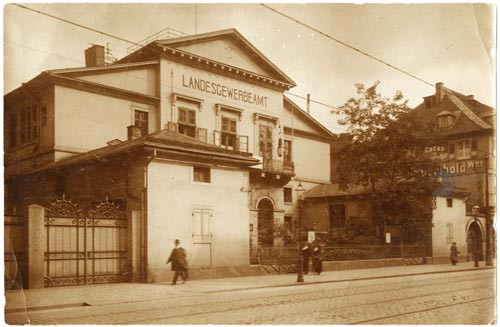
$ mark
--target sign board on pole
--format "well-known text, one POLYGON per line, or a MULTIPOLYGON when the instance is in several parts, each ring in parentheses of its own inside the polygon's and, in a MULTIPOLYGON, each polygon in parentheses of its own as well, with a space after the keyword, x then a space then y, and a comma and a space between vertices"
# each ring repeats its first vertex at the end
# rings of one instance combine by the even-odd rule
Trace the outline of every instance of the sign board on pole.
POLYGON ((308 242, 311 243, 315 240, 315 231, 308 231, 308 242))

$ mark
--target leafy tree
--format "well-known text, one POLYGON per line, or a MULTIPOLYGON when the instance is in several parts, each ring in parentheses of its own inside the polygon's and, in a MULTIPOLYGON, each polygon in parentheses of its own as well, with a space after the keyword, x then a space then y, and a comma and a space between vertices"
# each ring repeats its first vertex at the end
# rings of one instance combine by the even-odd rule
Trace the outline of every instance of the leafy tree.
POLYGON ((334 112, 342 115, 339 124, 347 127, 349 140, 339 154, 339 161, 337 168, 341 189, 348 189, 353 186, 368 188, 369 193, 367 203, 370 207, 375 234, 383 241, 385 224, 398 225, 408 240, 415 241, 424 240, 423 231, 416 227, 430 221, 430 207, 422 203, 424 195, 430 195, 435 185, 435 173, 437 169, 437 163, 424 155, 424 147, 436 144, 438 136, 432 127, 414 119, 407 101, 399 90, 392 98, 384 97, 377 92, 378 81, 368 88, 361 84, 356 84, 357 96, 351 98, 334 112))

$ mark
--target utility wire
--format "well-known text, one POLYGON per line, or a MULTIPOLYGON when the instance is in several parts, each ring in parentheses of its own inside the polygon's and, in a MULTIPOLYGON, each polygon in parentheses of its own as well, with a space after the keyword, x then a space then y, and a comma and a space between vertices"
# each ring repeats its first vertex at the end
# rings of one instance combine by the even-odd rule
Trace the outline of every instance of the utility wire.
POLYGON ((142 48, 142 45, 132 41, 104 32, 100 31, 96 29, 73 22, 57 16, 28 7, 24 6, 25 5, 15 4, 14 2, 13 6, 14 5, 27 10, 50 17, 54 19, 59 20, 66 23, 77 26, 81 28, 89 30, 94 32, 100 34, 117 39, 124 42, 130 43, 134 45, 141 46, 142 48))
POLYGON ((370 58, 391 68, 398 71, 432 87, 434 87, 434 84, 430 83, 406 71, 384 61, 366 52, 348 44, 338 39, 315 28, 294 18, 275 9, 265 4, 261 3, 261 5, 269 10, 274 12, 305 27, 316 32, 317 33, 326 37, 342 45, 370 58))

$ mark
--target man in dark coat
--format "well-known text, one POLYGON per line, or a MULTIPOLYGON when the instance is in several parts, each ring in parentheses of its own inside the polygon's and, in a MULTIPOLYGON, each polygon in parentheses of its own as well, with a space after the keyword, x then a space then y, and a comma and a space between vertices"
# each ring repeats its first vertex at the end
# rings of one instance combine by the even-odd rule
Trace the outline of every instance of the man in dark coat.
POLYGON ((456 265, 456 264, 458 260, 458 254, 461 252, 459 252, 455 242, 454 242, 451 247, 450 250, 450 259, 452 263, 452 265, 456 265))
POLYGON ((321 249, 318 243, 314 242, 316 243, 313 243, 313 251, 312 255, 313 259, 313 272, 319 275, 322 271, 322 266, 321 249))
POLYGON ((177 238, 174 243, 176 247, 172 251, 167 261, 167 264, 172 262, 172 270, 175 271, 174 277, 172 282, 172 286, 176 284, 179 274, 184 284, 187 279, 187 264, 186 253, 183 248, 178 246, 180 242, 177 238))

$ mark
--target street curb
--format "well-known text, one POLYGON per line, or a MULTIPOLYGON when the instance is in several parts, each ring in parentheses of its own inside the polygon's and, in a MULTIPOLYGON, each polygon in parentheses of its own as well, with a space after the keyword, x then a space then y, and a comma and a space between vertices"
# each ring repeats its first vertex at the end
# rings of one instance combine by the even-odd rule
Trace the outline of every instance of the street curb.
POLYGON ((279 285, 257 286, 224 290, 208 291, 202 293, 208 293, 208 294, 238 291, 258 289, 267 288, 274 288, 283 287, 298 286, 318 284, 348 282, 368 280, 379 279, 393 278, 414 276, 435 274, 450 273, 462 272, 471 271, 492 269, 496 269, 496 265, 491 267, 482 267, 462 269, 457 270, 435 271, 415 273, 392 275, 365 277, 346 279, 323 281, 315 281, 299 283, 300 282, 279 285))

